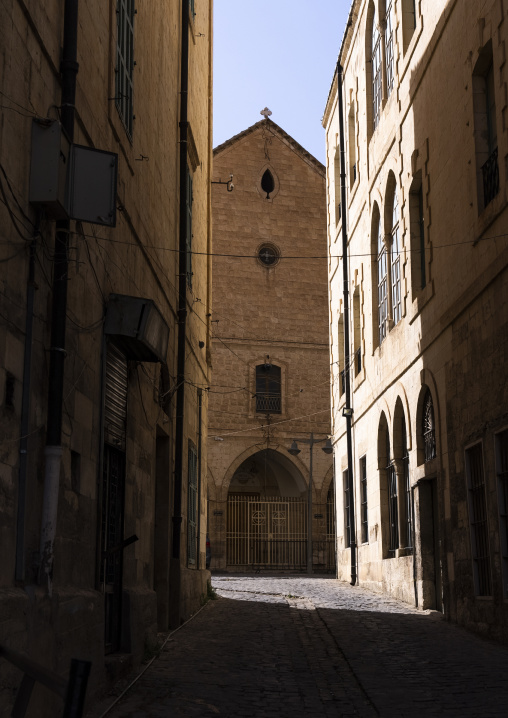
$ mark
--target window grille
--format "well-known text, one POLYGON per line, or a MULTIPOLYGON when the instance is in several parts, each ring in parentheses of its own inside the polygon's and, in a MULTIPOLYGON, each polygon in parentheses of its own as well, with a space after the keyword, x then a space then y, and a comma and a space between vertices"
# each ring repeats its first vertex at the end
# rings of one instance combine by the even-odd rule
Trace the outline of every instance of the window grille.
POLYGON ((393 29, 393 2, 390 0, 386 12, 385 50, 386 60, 387 97, 389 97, 393 88, 394 80, 394 52, 393 29))
POLYGON ((378 318, 379 340, 380 345, 386 336, 386 326, 388 302, 387 289, 387 257, 386 248, 381 236, 381 224, 379 220, 378 225, 378 236, 377 247, 378 255, 377 259, 378 269, 378 318))
POLYGON ((192 278, 193 274, 192 269, 192 216, 193 194, 193 179, 188 166, 187 167, 187 190, 186 213, 186 266, 187 282, 189 287, 192 287, 192 278))
POLYGON ((256 412, 273 413, 281 413, 281 368, 268 363, 256 366, 256 412))
POLYGON ((402 457, 404 481, 405 492, 406 530, 406 548, 412 551, 413 547, 413 524, 412 513, 411 490, 410 482, 409 459, 409 455, 407 445, 407 439, 405 419, 403 417, 402 428, 402 457))
POLYGON ((349 548, 351 545, 351 534, 350 511, 350 502, 349 485, 348 470, 343 471, 343 483, 344 505, 344 536, 345 548, 349 548))
POLYGON ((361 539, 362 543, 368 543, 368 515, 367 492, 366 456, 360 459, 360 477, 361 499, 361 539))
POLYGON ((334 482, 333 480, 327 493, 326 512, 326 531, 328 540, 335 539, 335 499, 334 482))
POLYGON ((195 566, 197 559, 197 514, 198 506, 197 485, 198 481, 197 460, 197 451, 193 444, 189 444, 188 453, 188 498, 187 517, 188 523, 187 527, 188 541, 188 566, 195 566))
POLYGON ((503 572, 503 594, 505 599, 508 598, 508 430, 505 430, 495 436, 496 448, 496 469, 498 485, 499 510, 500 524, 500 538, 503 572))
POLYGON ((492 201, 499 191, 499 177, 498 154, 498 148, 496 147, 487 160, 481 168, 483 180, 484 206, 485 207, 492 201))
POLYGON ((386 447, 387 459, 387 467, 386 467, 388 482, 388 499, 389 521, 389 547, 388 552, 389 556, 393 557, 397 548, 399 547, 398 520, 398 506, 397 483, 397 478, 394 464, 390 461, 390 443, 388 429, 386 435, 387 443, 386 447))
POLYGON ((374 15, 373 21, 372 44, 372 71, 373 93, 373 129, 375 130, 379 123, 381 106, 382 90, 382 69, 381 46, 381 40, 375 17, 374 15))
POLYGON ((434 419, 434 414, 432 398, 430 391, 427 389, 423 406, 423 421, 422 421, 424 445, 424 452, 425 462, 428 462, 436 457, 435 424, 434 419))
POLYGON ((481 443, 466 450, 466 465, 468 482, 473 570, 475 589, 476 595, 485 596, 491 595, 490 559, 486 501, 483 465, 483 455, 481 443))
POLYGON ((401 320, 401 289, 400 266, 399 225, 398 204, 397 191, 395 187, 393 206, 392 229, 391 263, 392 281, 392 301, 393 319, 395 325, 401 320))
POLYGON ((117 0, 117 38, 115 80, 115 104, 121 120, 130 139, 132 138, 133 106, 133 70, 134 66, 133 53, 133 30, 135 9, 134 8, 134 0, 117 0))

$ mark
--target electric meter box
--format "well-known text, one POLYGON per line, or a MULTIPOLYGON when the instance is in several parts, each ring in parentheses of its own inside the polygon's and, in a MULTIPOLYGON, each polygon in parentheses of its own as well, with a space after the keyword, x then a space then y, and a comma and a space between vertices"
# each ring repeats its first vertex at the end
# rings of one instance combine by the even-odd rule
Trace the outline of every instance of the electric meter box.
POLYGON ((66 199, 70 144, 62 130, 61 124, 57 120, 51 121, 40 121, 34 120, 32 124, 32 145, 29 196, 29 201, 45 210, 48 216, 54 219, 66 219, 68 215, 66 209, 66 199))
POLYGON ((67 198, 66 203, 68 215, 71 219, 112 227, 116 227, 116 203, 118 155, 98 149, 72 144, 70 150, 70 160, 67 198))

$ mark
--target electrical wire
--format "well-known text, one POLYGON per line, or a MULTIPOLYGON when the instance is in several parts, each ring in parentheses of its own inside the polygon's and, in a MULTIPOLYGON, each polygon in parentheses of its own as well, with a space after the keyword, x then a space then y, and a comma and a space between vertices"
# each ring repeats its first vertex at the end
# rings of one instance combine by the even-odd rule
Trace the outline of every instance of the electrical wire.
POLYGON ((281 420, 276 422, 272 422, 269 424, 252 426, 245 429, 234 432, 230 432, 225 434, 220 434, 212 435, 208 438, 214 438, 217 436, 221 438, 232 436, 251 431, 257 429, 261 429, 270 428, 274 426, 286 423, 290 423, 296 421, 300 421, 307 418, 321 414, 330 412, 330 408, 327 408, 322 410, 305 415, 289 419, 281 420))

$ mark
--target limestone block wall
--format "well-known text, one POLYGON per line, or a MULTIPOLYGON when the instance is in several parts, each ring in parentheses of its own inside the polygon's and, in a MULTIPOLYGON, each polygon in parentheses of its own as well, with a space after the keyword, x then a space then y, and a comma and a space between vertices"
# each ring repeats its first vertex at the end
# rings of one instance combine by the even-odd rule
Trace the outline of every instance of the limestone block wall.
MULTIPOLYGON (((352 22, 340 51, 344 74, 345 153, 348 163, 347 212, 352 350, 361 352, 361 368, 352 367, 353 438, 359 581, 425 607, 437 607, 451 619, 506 640, 505 581, 502 565, 506 538, 496 470, 496 449, 506 422, 506 359, 504 299, 506 292, 506 154, 507 150, 504 60, 506 20, 501 3, 487 2, 479 6, 454 1, 416 6, 415 16, 408 17, 408 3, 393 1, 393 15, 387 20, 384 3, 363 0, 352 3, 352 22), (479 443, 483 450, 490 586, 480 588, 474 574, 478 565, 471 492, 465 459, 469 446, 479 443), (372 39, 378 26, 382 44, 392 28, 393 84, 390 92, 386 57, 382 58, 380 113, 375 123, 372 39), (485 199, 482 175, 487 114, 497 147, 498 185, 491 198, 485 199), (399 543, 395 552, 389 553, 389 465, 398 476, 399 543), (425 398, 429 390, 433 405, 435 457, 425 457, 425 398), (386 258, 386 336, 379 338, 381 247, 386 258), (413 535, 410 553, 400 535, 405 532, 399 518, 411 514, 413 535), (404 455, 409 468, 408 492, 403 490, 404 455), (367 540, 361 540, 362 518, 368 522, 367 540), (366 485, 361 483, 361 459, 365 457, 366 485), (479 109, 490 91, 490 111, 479 109), (494 90, 486 91, 490 71, 494 90), (386 448, 386 432, 390 439, 390 455, 386 448), (396 272, 401 280, 394 288, 396 272)), ((339 575, 347 577, 351 555, 344 542, 344 511, 340 475, 347 468, 345 428, 341 415, 344 399, 337 373, 343 369, 342 298, 342 262, 338 259, 342 226, 337 214, 339 131, 336 77, 323 116, 327 137, 327 161, 330 315, 333 379, 332 404, 336 466, 339 575)))

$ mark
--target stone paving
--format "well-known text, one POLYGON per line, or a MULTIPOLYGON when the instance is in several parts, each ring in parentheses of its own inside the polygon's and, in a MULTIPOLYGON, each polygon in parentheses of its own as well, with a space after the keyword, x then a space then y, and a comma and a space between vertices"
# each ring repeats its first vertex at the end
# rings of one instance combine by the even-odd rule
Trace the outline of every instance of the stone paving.
POLYGON ((88 718, 129 718, 181 716, 197 717, 220 716, 229 718, 266 717, 288 718, 370 716, 423 718, 439 716, 491 718, 508 716, 508 648, 489 642, 448 623, 437 612, 423 612, 395 600, 325 577, 230 576, 214 575, 212 582, 220 600, 209 602, 202 611, 169 638, 162 651, 141 678, 110 711, 104 712, 114 699, 114 694, 88 714, 88 718))

